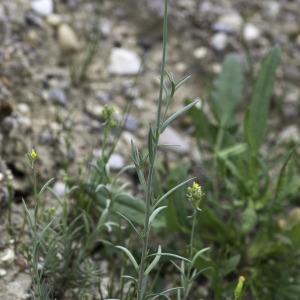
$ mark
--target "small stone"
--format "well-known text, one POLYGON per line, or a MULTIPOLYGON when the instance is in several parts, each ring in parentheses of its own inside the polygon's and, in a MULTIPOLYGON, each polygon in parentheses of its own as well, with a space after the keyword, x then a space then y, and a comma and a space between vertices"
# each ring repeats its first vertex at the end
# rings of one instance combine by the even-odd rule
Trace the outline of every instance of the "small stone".
POLYGON ((56 87, 52 88, 51 88, 49 92, 49 99, 55 103, 60 105, 65 106, 67 103, 67 98, 66 94, 64 90, 60 88, 54 88, 56 87))
POLYGON ((245 25, 243 33, 243 36, 246 41, 254 41, 260 37, 260 30, 253 24, 249 23, 245 25))
POLYGON ((16 128, 17 128, 18 124, 18 123, 15 117, 7 116, 9 117, 5 117, 1 124, 1 130, 4 134, 8 134, 16 128))
POLYGON ((47 16, 53 13, 54 6, 52 0, 34 0, 31 2, 31 6, 32 10, 36 12, 41 15, 46 16, 47 16))
POLYGON ((277 1, 267 1, 269 2, 265 2, 265 10, 267 14, 268 15, 273 18, 277 17, 279 15, 281 7, 281 4, 277 1))
POLYGON ((133 132, 137 131, 138 127, 139 127, 139 123, 135 117, 131 115, 128 115, 126 118, 124 126, 124 129, 128 131, 133 132))
POLYGON ((194 57, 198 60, 200 60, 206 57, 208 53, 208 49, 204 47, 200 47, 196 49, 195 49, 193 53, 194 57))
POLYGON ((5 264, 9 264, 8 265, 12 263, 13 262, 15 258, 15 254, 13 250, 11 249, 7 249, 6 251, 1 258, 1 262, 5 264))
POLYGON ((141 60, 139 56, 134 52, 126 49, 120 48, 113 48, 111 52, 110 59, 110 64, 108 69, 111 74, 118 75, 134 75, 138 74, 139 71, 141 66, 141 60))
POLYGON ((30 111, 30 109, 28 105, 24 103, 20 103, 19 105, 18 103, 17 109, 20 113, 24 115, 28 115, 28 114, 30 111))
POLYGON ((0 172, 0 182, 4 180, 4 174, 0 172))
POLYGON ((96 99, 103 103, 104 104, 105 104, 109 103, 112 99, 112 93, 108 91, 101 90, 97 90, 99 91, 96 91, 95 95, 96 99))
POLYGON ((221 16, 217 22, 213 25, 213 29, 217 31, 228 33, 236 33, 240 31, 243 21, 242 17, 236 12, 229 12, 231 13, 227 13, 221 16))
POLYGON ((61 24, 58 29, 58 41, 60 46, 63 51, 67 52, 71 52, 78 51, 80 47, 80 45, 76 34, 72 28, 69 25, 65 24, 61 24))
POLYGON ((152 13, 159 17, 163 17, 164 13, 164 1, 162 0, 146 0, 146 5, 147 7, 150 11, 152 13))
POLYGON ((60 197, 63 198, 67 192, 68 190, 68 188, 64 182, 58 181, 54 184, 53 188, 54 192, 60 197))
POLYGON ((103 38, 106 38, 110 35, 111 31, 111 24, 108 19, 105 19, 101 20, 100 24, 99 28, 100 26, 100 32, 103 38))
POLYGON ((291 125, 286 128, 280 133, 279 138, 280 142, 287 144, 291 143, 298 144, 300 143, 300 132, 299 128, 295 125, 291 125))
POLYGON ((48 16, 47 19, 47 23, 51 26, 55 27, 59 26, 62 22, 62 19, 60 15, 56 14, 52 14, 48 16))
POLYGON ((114 155, 113 153, 108 161, 108 164, 109 168, 116 171, 121 169, 125 166, 125 162, 124 158, 120 154, 114 153, 114 155))
POLYGON ((4 269, 0 268, 0 277, 4 277, 7 273, 8 272, 4 269))
POLYGON ((102 115, 103 107, 102 105, 95 105, 92 103, 87 103, 86 107, 85 108, 86 113, 92 118, 98 120, 100 120, 102 115))
MULTIPOLYGON (((9 200, 9 193, 8 188, 4 186, 5 187, 0 187, 0 208, 4 208, 8 206, 9 200)), ((2 172, 1 174, 3 175, 2 172)))
POLYGON ((187 139, 180 136, 175 130, 170 127, 167 127, 164 132, 161 134, 159 142, 162 145, 172 145, 166 149, 181 154, 186 154, 189 150, 189 144, 187 139))
POLYGON ((214 34, 211 40, 211 45, 215 50, 220 51, 224 50, 226 47, 228 43, 228 38, 226 34, 221 32, 221 33, 214 34))

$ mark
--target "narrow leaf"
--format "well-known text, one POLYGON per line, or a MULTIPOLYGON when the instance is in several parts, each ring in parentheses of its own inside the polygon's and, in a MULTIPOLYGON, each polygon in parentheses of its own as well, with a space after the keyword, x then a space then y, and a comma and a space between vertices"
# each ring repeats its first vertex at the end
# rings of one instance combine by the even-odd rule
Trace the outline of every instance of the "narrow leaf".
POLYGON ((117 248, 124 252, 127 256, 133 265, 137 273, 138 273, 139 269, 138 263, 136 261, 134 257, 130 251, 126 248, 122 246, 116 246, 116 248, 117 248))
POLYGON ((157 253, 155 257, 151 263, 147 268, 145 271, 145 275, 148 275, 155 267, 158 263, 161 257, 161 246, 159 245, 157 253))
POLYGON ((195 179, 195 177, 191 178, 177 185, 171 189, 161 197, 158 199, 154 206, 155 207, 156 207, 164 200, 174 192, 178 189, 180 188, 189 182, 195 179))
POLYGON ((161 126, 160 131, 162 134, 166 128, 175 120, 180 116, 190 109, 199 102, 199 99, 196 99, 191 103, 182 108, 178 111, 172 115, 166 120, 165 120, 161 126))
POLYGON ((168 207, 166 206, 161 206, 157 208, 156 208, 152 213, 149 218, 149 225, 151 225, 155 218, 160 212, 166 208, 168 207))

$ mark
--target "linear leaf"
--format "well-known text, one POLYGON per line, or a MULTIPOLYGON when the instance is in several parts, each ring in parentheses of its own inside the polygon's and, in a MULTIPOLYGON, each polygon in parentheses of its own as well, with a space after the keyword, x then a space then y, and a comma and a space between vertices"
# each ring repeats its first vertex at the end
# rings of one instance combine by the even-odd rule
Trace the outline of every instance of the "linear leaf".
POLYGON ((178 111, 172 115, 166 120, 162 123, 160 130, 162 134, 166 128, 175 120, 180 116, 190 109, 199 102, 199 99, 196 99, 191 103, 182 108, 178 111))
POLYGON ((160 256, 161 252, 161 246, 159 245, 157 253, 155 257, 151 263, 147 268, 145 271, 145 275, 148 275, 155 267, 158 263, 160 259, 161 255, 160 256))
POLYGON ((149 225, 151 225, 155 218, 160 212, 166 208, 168 207, 166 206, 161 206, 157 208, 156 208, 152 213, 149 218, 149 225))
POLYGON ((178 189, 180 188, 192 180, 196 179, 195 178, 194 176, 193 178, 191 178, 177 185, 171 189, 161 197, 158 199, 154 206, 155 207, 156 207, 164 200, 174 192, 178 189))
POLYGON ((139 269, 138 263, 136 261, 134 257, 130 251, 126 248, 122 246, 116 246, 116 248, 117 248, 124 252, 127 256, 133 265, 137 273, 138 273, 139 269))

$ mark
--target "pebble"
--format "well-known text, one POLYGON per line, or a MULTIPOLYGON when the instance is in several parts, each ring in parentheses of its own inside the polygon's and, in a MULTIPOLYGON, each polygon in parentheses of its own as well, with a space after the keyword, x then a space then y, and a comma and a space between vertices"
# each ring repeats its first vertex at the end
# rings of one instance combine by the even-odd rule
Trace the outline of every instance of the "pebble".
POLYGON ((240 31, 243 21, 242 17, 236 12, 229 12, 231 13, 227 13, 221 16, 220 17, 217 22, 213 25, 213 29, 217 31, 228 33, 236 33, 240 31))
POLYGON ((60 15, 56 14, 52 14, 48 16, 47 19, 47 23, 51 26, 55 27, 59 26, 62 22, 62 19, 60 15))
POLYGON ((279 1, 266 1, 265 4, 265 10, 267 14, 268 15, 273 18, 275 18, 279 15, 281 7, 281 3, 280 5, 279 1))
POLYGON ((226 34, 221 32, 222 33, 218 33, 214 34, 211 40, 211 45, 215 50, 220 51, 224 50, 226 47, 228 43, 228 38, 226 34))
POLYGON ((279 139, 281 143, 286 144, 292 143, 297 144, 299 144, 300 142, 300 133, 299 128, 295 125, 291 125, 283 129, 283 130, 279 135, 279 139))
POLYGON ((164 13, 164 0, 146 0, 146 5, 150 12, 154 14, 159 17, 163 17, 164 13))
POLYGON ((254 24, 248 23, 247 23, 244 28, 243 32, 243 36, 246 41, 253 41, 257 40, 260 36, 260 31, 254 24))
POLYGON ((76 34, 72 28, 67 24, 61 24, 58 29, 58 42, 62 50, 66 52, 71 52, 78 51, 80 47, 79 41, 76 34))
POLYGON ((53 13, 54 6, 52 0, 34 0, 31 2, 31 6, 32 10, 43 16, 47 16, 53 13))
POLYGON ((166 149, 174 152, 180 154, 184 154, 188 153, 190 147, 187 139, 182 137, 179 133, 172 128, 170 127, 169 127, 165 129, 165 131, 161 134, 160 138, 159 143, 163 145, 173 145, 164 149, 166 149))
POLYGON ((108 162, 108 165, 110 169, 116 171, 121 169, 125 166, 125 162, 124 157, 119 154, 115 153, 113 154, 112 154, 108 162))
MULTIPOLYGON (((7 207, 7 206, 9 202, 9 192, 7 188, 8 187, 0 187, 0 208, 4 208, 7 207)), ((3 175, 2 172, 1 174, 3 175)))
POLYGON ((128 131, 133 132, 137 131, 138 127, 139 127, 139 123, 135 117, 131 115, 128 115, 126 118, 126 120, 124 125, 124 129, 128 131))
POLYGON ((20 103, 19 105, 18 103, 17 109, 20 113, 24 115, 28 115, 28 114, 30 111, 30 109, 28 105, 24 103, 20 103))
POLYGON ((139 72, 141 64, 141 60, 139 56, 134 52, 126 49, 120 48, 113 48, 111 52, 110 59, 110 64, 108 69, 111 74, 118 75, 135 75, 139 72))
POLYGON ((63 198, 67 192, 68 190, 68 188, 65 183, 61 181, 57 181, 54 185, 53 188, 54 192, 60 197, 63 198))
POLYGON ((1 258, 1 262, 5 264, 10 264, 14 261, 15 257, 15 254, 13 250, 11 249, 7 249, 6 251, 1 258))
POLYGON ((65 106, 67 103, 67 97, 65 91, 63 89, 56 87, 54 87, 50 89, 49 94, 49 99, 55 103, 60 105, 65 106))
POLYGON ((100 25, 99 26, 100 32, 103 38, 105 38, 109 37, 109 36, 111 32, 111 24, 109 20, 108 19, 104 19, 100 21, 100 25))
POLYGON ((207 55, 208 53, 208 49, 205 47, 198 47, 200 48, 196 48, 193 53, 193 56, 198 60, 204 59, 207 55))
POLYGON ((112 99, 112 93, 108 91, 103 90, 99 90, 95 92, 95 96, 97 100, 98 100, 102 103, 105 104, 109 103, 112 99))
POLYGON ((92 103, 88 102, 85 108, 86 113, 92 118, 98 120, 100 120, 103 109, 103 106, 101 105, 96 105, 92 103))
POLYGON ((0 268, 0 277, 4 277, 7 273, 8 272, 4 269, 0 268))

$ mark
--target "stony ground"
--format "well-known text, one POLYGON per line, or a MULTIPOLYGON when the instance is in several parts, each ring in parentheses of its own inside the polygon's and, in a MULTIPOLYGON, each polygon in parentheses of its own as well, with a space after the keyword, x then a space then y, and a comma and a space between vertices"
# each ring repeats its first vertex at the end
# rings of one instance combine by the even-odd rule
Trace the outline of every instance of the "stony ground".
MULTIPOLYGON (((158 80, 161 56, 163 0, 59 0, 1 0, 0 9, 0 209, 0 299, 26 299, 31 280, 25 271, 23 258, 14 251, 13 242, 7 233, 3 211, 7 205, 9 192, 9 181, 13 185, 16 195, 15 215, 14 222, 21 227, 22 213, 20 200, 29 196, 31 192, 31 184, 24 154, 34 146, 40 155, 40 172, 43 180, 55 177, 57 181, 54 187, 58 193, 63 193, 65 187, 61 181, 66 160, 70 167, 71 174, 76 174, 78 166, 85 163, 88 157, 99 155, 101 148, 100 136, 103 128, 100 117, 103 106, 108 103, 116 106, 120 116, 129 102, 133 105, 125 126, 125 131, 110 162, 111 169, 119 169, 129 161, 129 147, 131 138, 142 146, 149 121, 153 119, 159 84, 158 80), (85 63, 90 56, 91 60, 85 71, 85 63)), ((299 128, 300 68, 300 1, 238 0, 172 0, 170 7, 170 33, 168 53, 168 69, 173 72, 177 79, 192 72, 193 78, 176 97, 172 110, 182 106, 185 97, 206 99, 207 89, 212 79, 220 70, 222 60, 227 53, 237 52, 247 70, 256 69, 256 63, 272 45, 277 44, 282 48, 282 61, 275 92, 274 106, 281 99, 281 119, 273 122, 278 131, 273 138, 300 140, 299 128)), ((174 148, 170 159, 199 160, 200 156, 186 126, 186 119, 164 133, 164 143, 179 144, 181 148, 174 148)))

